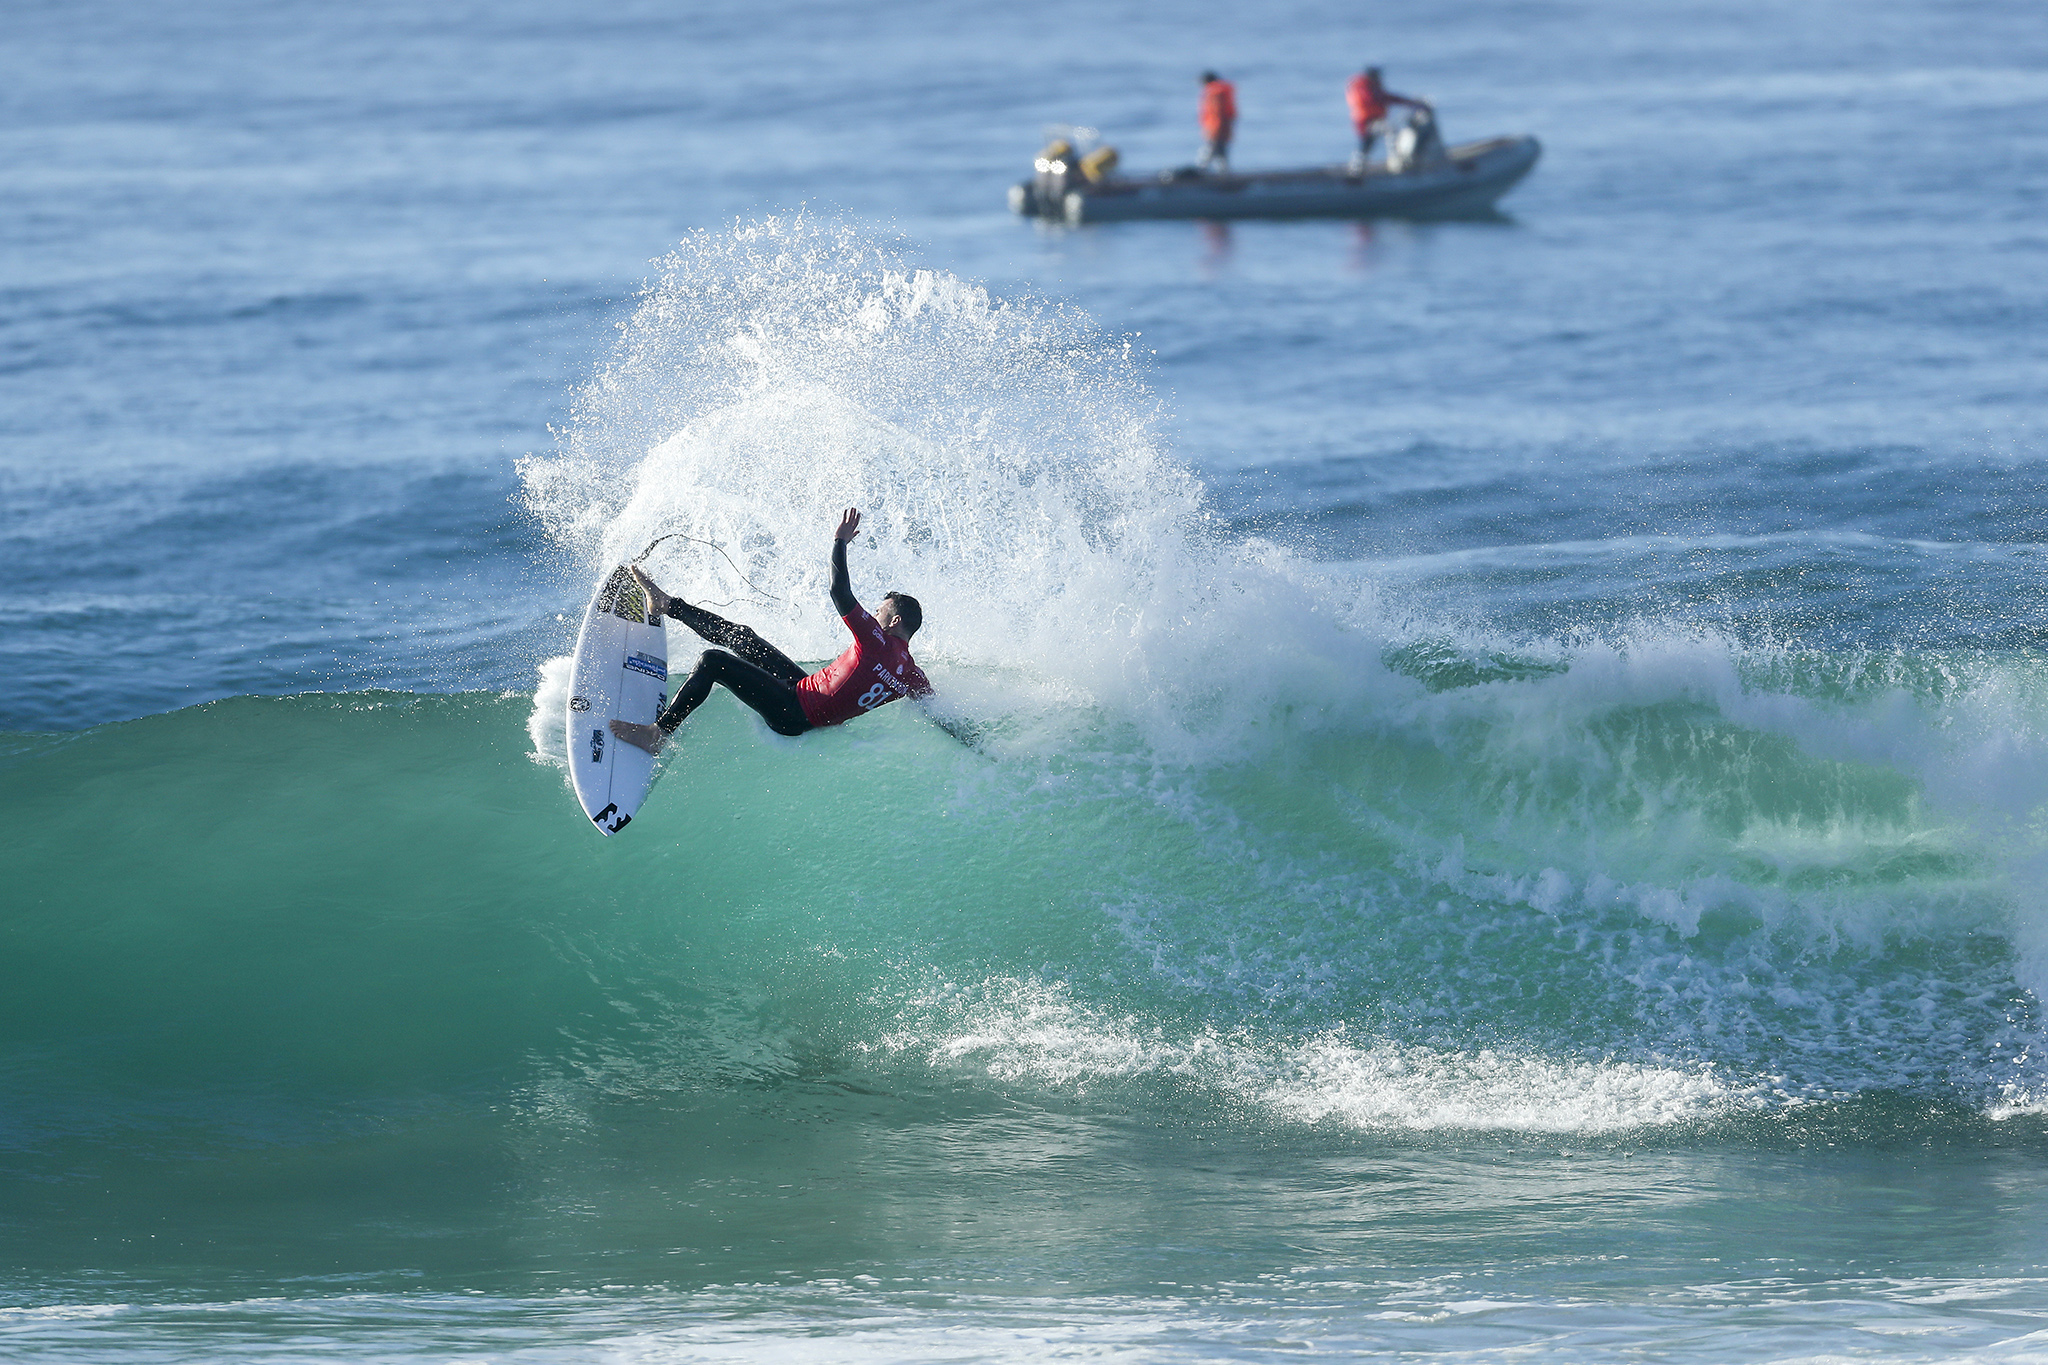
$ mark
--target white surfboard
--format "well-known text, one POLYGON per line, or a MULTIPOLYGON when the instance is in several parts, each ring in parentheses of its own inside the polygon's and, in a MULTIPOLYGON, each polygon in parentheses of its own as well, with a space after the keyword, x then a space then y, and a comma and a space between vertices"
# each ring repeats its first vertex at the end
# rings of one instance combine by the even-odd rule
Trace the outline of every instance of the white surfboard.
POLYGON ((606 837, 616 833, 633 818, 652 783, 654 756, 612 735, 608 723, 614 718, 645 724, 654 724, 667 698, 666 632, 659 618, 649 622, 645 594, 622 565, 600 586, 585 612, 576 647, 568 708, 568 757, 574 788, 584 811, 606 837))

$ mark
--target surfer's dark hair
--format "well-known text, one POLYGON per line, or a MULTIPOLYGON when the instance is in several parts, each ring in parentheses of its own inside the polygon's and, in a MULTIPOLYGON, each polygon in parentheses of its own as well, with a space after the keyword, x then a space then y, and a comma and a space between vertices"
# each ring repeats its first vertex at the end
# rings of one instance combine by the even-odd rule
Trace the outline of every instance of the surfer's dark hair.
POLYGON ((921 627, 922 611, 917 599, 906 593, 892 590, 885 594, 885 599, 893 602, 908 633, 913 634, 921 627))

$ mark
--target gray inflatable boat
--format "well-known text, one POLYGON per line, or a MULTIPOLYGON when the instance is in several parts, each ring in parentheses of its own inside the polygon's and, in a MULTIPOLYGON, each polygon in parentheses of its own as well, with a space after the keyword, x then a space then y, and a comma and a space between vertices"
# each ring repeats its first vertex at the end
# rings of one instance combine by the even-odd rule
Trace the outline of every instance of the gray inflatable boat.
POLYGON ((1245 174, 1211 173, 1188 167, 1140 178, 1109 174, 1090 180, 1075 162, 1040 158, 1035 176, 1010 188, 1010 206, 1018 213, 1072 224, 1154 219, 1369 218, 1436 219, 1483 216, 1536 165, 1541 149, 1535 136, 1503 136, 1447 147, 1432 141, 1425 131, 1421 138, 1399 138, 1386 161, 1245 174))

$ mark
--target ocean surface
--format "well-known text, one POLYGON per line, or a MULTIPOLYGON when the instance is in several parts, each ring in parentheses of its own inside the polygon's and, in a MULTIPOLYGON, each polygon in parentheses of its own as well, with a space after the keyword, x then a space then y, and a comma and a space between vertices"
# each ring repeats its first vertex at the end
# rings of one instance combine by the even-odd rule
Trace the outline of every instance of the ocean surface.
POLYGON ((0 49, 0 1246, 0 1357, 23 1362, 1281 1361, 2048 1361, 2048 29, 2037 7, 1974 0, 1241 6, 361 5, 17 2, 0 49), (825 592, 831 522, 859 504, 854 588, 922 598, 917 654, 980 753, 895 706, 846 729, 782 740, 722 693, 689 722, 632 829, 606 841, 580 817, 562 770, 566 651, 592 585, 652 540, 655 578, 816 661, 842 647, 825 592), (1241 167, 1338 161, 1350 150, 1342 83, 1365 62, 1437 104, 1451 141, 1529 131, 1545 157, 1487 222, 1030 225, 1004 206, 1050 123, 1094 125, 1138 171, 1192 160, 1195 72, 1213 64, 1238 83, 1241 167))

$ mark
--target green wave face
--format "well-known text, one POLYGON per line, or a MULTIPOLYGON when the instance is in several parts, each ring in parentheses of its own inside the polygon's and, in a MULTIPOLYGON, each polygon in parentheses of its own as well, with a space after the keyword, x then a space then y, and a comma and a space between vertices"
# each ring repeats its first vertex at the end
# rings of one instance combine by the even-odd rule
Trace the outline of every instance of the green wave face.
MULTIPOLYGON (((998 1199, 1006 1226, 1059 1243, 1084 1225, 1046 1203, 1052 1169, 1174 1169, 1204 1153, 1293 1151, 1295 1161, 1436 1143, 1653 1145, 1717 1131, 1965 1127, 2032 1102, 2032 1004, 2012 861, 1984 830, 1931 815, 1930 783, 1884 763, 1828 756, 1819 718, 1897 720, 1898 694, 1857 697, 1809 680, 1805 741, 1764 727, 1789 691, 1721 704, 1603 675, 1597 660, 1429 690, 1391 673, 1377 710, 1287 727, 1212 764, 1164 763, 1137 732, 1085 707, 975 756, 898 706, 846 729, 780 741, 722 695, 689 722, 641 819, 611 841, 584 827, 558 769, 531 748, 529 697, 362 695, 235 700, 65 737, 15 737, 0 772, 11 905, 0 946, 6 1183, 42 1266, 137 1270, 196 1258, 252 1283, 361 1265, 500 1275, 581 1256, 667 1274, 679 1246, 737 1246, 713 1189, 749 1190, 752 1233, 719 1273, 770 1275, 781 1248, 809 1246, 815 1263, 907 1255, 929 1229, 904 1201, 998 1199), (814 1192, 802 1208, 759 1202, 790 1181, 814 1192)), ((1123 1186, 1101 1217, 1160 1221, 1123 1186)))
MULTIPOLYGON (((1324 1104, 1364 1126, 1477 1122, 1456 1093, 1458 1058, 1504 1048, 1560 1066, 1607 1058, 1656 1069, 1708 1108, 1744 1093, 1932 1088, 1976 1104, 2001 1094, 1996 1052, 2028 1010, 2008 923, 2014 907, 1985 837, 1930 814, 1919 783, 1889 766, 1809 755, 1795 742, 1678 698, 1547 709, 1555 728, 1531 748, 1542 678, 1402 699, 1402 725, 1325 726, 1209 768, 1160 765, 1135 739, 1081 717, 1066 748, 973 756, 899 707, 850 729, 781 742, 723 698, 684 734, 643 817, 614 842, 582 827, 558 772, 526 746, 526 698, 374 695, 231 701, 73 736, 19 740, 0 777, 13 873, 0 1018, 24 1069, 109 1122, 130 1110, 89 1097, 118 1091, 150 1111, 206 1113, 196 1094, 236 1106, 394 1104, 455 1092, 508 1095, 541 1083, 705 1085, 827 1074, 874 1080, 916 1068, 1062 1088, 1173 1078, 1284 1121, 1324 1104), (1406 1100, 1381 1113, 1302 1063, 1414 1066, 1425 1052, 1443 1072, 1445 1114, 1406 1100)), ((1572 1110, 1568 1087, 1523 1117, 1564 1131, 1595 1121, 1572 1110)))

